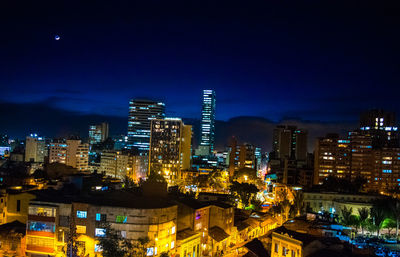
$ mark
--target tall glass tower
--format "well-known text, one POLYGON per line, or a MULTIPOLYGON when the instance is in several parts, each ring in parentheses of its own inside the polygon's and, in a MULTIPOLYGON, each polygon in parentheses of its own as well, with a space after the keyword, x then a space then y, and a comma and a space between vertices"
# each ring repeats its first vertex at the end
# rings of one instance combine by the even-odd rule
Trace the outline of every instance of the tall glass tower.
POLYGON ((161 119, 165 118, 165 103, 148 100, 144 100, 132 99, 129 104, 128 134, 128 148, 138 150, 140 155, 147 155, 149 150, 150 141, 151 121, 155 119, 161 119))
POLYGON ((196 150, 196 155, 204 156, 209 155, 213 152, 214 148, 215 134, 215 117, 216 99, 215 90, 203 90, 202 118, 201 123, 201 138, 200 145, 197 151, 196 150))

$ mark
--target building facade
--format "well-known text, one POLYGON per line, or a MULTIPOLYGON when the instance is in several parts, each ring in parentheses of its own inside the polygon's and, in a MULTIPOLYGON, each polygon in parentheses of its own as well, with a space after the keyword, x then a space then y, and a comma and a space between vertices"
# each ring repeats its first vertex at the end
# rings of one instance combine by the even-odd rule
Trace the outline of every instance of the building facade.
POLYGON ((385 147, 373 148, 373 138, 369 135, 361 133, 358 131, 352 131, 346 139, 340 138, 336 135, 328 135, 323 138, 319 138, 316 143, 315 151, 314 174, 314 184, 322 184, 325 178, 332 176, 352 180, 359 178, 364 178, 366 182, 364 189, 368 191, 382 192, 386 193, 400 187, 400 148, 387 148, 385 147))
POLYGON ((50 144, 49 155, 49 163, 61 163, 70 166, 79 170, 80 171, 88 171, 89 153, 89 144, 83 143, 79 140, 67 140, 64 142, 54 142, 50 144))
POLYGON ((232 177, 236 171, 243 168, 258 169, 257 164, 258 161, 257 156, 257 152, 259 148, 257 148, 253 145, 245 143, 246 144, 238 145, 236 139, 232 137, 229 155, 229 165, 228 167, 230 176, 232 177))
POLYGON ((44 138, 40 137, 36 134, 31 134, 30 136, 26 137, 25 150, 25 162, 44 162, 45 158, 46 157, 48 152, 44 138))
POLYGON ((314 184, 319 184, 323 183, 324 179, 331 175, 336 177, 350 179, 351 177, 350 163, 351 159, 351 151, 350 140, 346 139, 342 139, 336 134, 328 134, 326 137, 317 139, 316 142, 314 156, 314 184))
POLYGON ((362 113, 360 117, 360 133, 367 135, 371 138, 373 148, 390 147, 399 148, 399 133, 398 128, 396 125, 396 116, 394 112, 390 112, 382 110, 374 109, 362 113))
POLYGON ((101 249, 98 239, 106 235, 104 224, 109 224, 111 228, 119 232, 123 238, 130 240, 137 240, 143 238, 149 238, 146 256, 156 256, 163 252, 176 253, 176 242, 177 206, 164 200, 139 197, 126 192, 117 192, 112 195, 101 195, 88 198, 82 198, 78 201, 62 202, 58 199, 51 199, 39 198, 30 202, 27 229, 26 249, 28 256, 60 256, 66 253, 70 230, 74 229, 76 235, 75 239, 79 256, 87 256, 92 257, 101 255, 101 249))
POLYGON ((201 156, 207 156, 213 153, 214 149, 215 137, 215 117, 216 99, 215 90, 203 90, 202 114, 201 123, 201 138, 199 147, 196 151, 196 155, 201 156))
POLYGON ((307 133, 305 130, 299 129, 295 126, 290 126, 280 125, 275 128, 273 132, 273 150, 274 158, 279 159, 287 158, 291 159, 300 160, 306 160, 307 156, 307 133))
POLYGON ((150 143, 149 166, 149 172, 155 172, 163 175, 170 184, 175 184, 175 180, 179 177, 179 173, 183 170, 188 170, 191 166, 191 146, 192 126, 184 124, 181 119, 173 118, 168 118, 161 120, 153 120, 151 124, 151 138, 150 143))
POLYGON ((103 123, 95 125, 90 125, 89 128, 89 144, 91 145, 99 143, 104 141, 108 138, 109 134, 109 124, 104 122, 103 123))
POLYGON ((348 194, 321 192, 304 192, 304 203, 306 207, 309 211, 318 212, 326 211, 330 213, 340 214, 342 209, 345 207, 348 209, 352 208, 353 215, 358 215, 358 209, 363 208, 368 208, 368 209, 372 207, 372 202, 376 200, 381 198, 381 196, 362 194, 348 194))
POLYGON ((141 155, 147 155, 149 150, 150 143, 150 139, 151 121, 155 119, 163 119, 165 116, 165 104, 161 102, 152 101, 148 100, 131 100, 129 103, 128 135, 128 148, 137 150, 141 155))

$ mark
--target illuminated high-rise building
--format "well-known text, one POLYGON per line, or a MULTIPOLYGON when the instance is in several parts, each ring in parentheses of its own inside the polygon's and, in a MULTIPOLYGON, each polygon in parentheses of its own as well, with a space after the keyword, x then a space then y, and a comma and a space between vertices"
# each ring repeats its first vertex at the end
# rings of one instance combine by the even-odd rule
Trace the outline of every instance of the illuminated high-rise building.
MULTIPOLYGON (((325 137, 322 137, 317 139, 315 147, 314 158, 314 184, 322 184, 325 179, 330 176, 347 179, 351 179, 351 164, 352 154, 350 140, 348 139, 339 138, 339 134, 329 134, 325 137)), ((354 157, 358 159, 360 155, 358 153, 354 157)))
POLYGON ((196 151, 196 155, 203 156, 209 155, 213 153, 214 149, 215 137, 215 117, 216 99, 215 90, 203 90, 202 116, 201 123, 201 138, 199 147, 196 151))
POLYGON ((399 133, 398 128, 396 125, 396 117, 394 112, 389 112, 382 110, 375 109, 368 111, 362 113, 360 117, 360 133, 364 135, 369 135, 372 140, 372 144, 373 148, 392 147, 399 147, 399 133))
POLYGON ((105 141, 108 137, 109 133, 109 127, 108 123, 103 122, 103 123, 95 125, 90 125, 89 128, 89 144, 91 145, 105 141))
POLYGON ((287 158, 295 160, 306 160, 307 156, 307 132, 303 130, 299 129, 295 126, 284 126, 280 125, 275 128, 273 132, 273 148, 274 158, 278 159, 282 159, 287 158))
POLYGON ((30 136, 26 137, 25 150, 25 162, 44 162, 45 155, 46 157, 47 155, 47 150, 44 138, 40 137, 36 134, 31 134, 30 136))
POLYGON ((136 150, 142 155, 147 155, 149 150, 150 140, 151 121, 157 119, 163 119, 165 116, 165 103, 148 100, 131 100, 129 104, 128 136, 128 148, 136 150))
POLYGON ((167 180, 169 184, 174 184, 175 180, 179 175, 182 170, 189 170, 191 163, 191 144, 192 126, 184 124, 181 119, 173 118, 165 118, 167 119, 153 120, 151 124, 151 138, 150 143, 149 166, 149 172, 155 172, 163 175, 167 180))
POLYGON ((229 165, 228 169, 231 177, 234 176, 235 171, 239 170, 244 168, 257 169, 257 155, 259 155, 260 149, 250 144, 246 143, 242 145, 238 145, 236 138, 232 137, 230 145, 229 160, 229 165))

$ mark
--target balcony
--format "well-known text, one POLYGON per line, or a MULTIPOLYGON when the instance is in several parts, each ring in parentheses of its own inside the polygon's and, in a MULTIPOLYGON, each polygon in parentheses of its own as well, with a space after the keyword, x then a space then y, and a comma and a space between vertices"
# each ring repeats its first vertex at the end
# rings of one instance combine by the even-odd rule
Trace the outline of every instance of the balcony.
POLYGON ((53 254, 54 252, 54 248, 41 246, 31 245, 27 245, 26 248, 27 252, 35 252, 49 254, 53 254))
POLYGON ((55 237, 55 233, 51 232, 39 231, 32 231, 28 230, 27 233, 27 235, 37 236, 44 237, 48 237, 53 238, 55 237))
POLYGON ((30 215, 32 214, 28 215, 28 220, 39 221, 47 222, 51 222, 55 223, 55 217, 48 216, 34 215, 30 215))

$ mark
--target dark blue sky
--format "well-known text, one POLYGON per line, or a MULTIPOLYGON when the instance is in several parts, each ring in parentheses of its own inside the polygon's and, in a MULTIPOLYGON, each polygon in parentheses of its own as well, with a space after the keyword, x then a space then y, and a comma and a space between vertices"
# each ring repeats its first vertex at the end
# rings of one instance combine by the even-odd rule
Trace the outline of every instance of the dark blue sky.
POLYGON ((389 2, 371 4, 365 1, 342 3, 335 1, 250 1, 183 1, 145 1, 147 6, 129 1, 121 2, 111 1, 26 1, 26 5, 2 6, 0 44, 0 101, 12 103, 35 103, 85 114, 96 114, 127 117, 129 98, 156 98, 166 102, 168 115, 192 118, 200 118, 201 89, 213 88, 217 94, 217 119, 224 120, 237 116, 259 116, 278 121, 285 117, 332 122, 357 120, 360 111, 370 108, 384 108, 400 112, 398 103, 400 78, 399 73, 400 51, 400 9, 389 2), (62 37, 58 42, 53 39, 56 33, 62 37))

